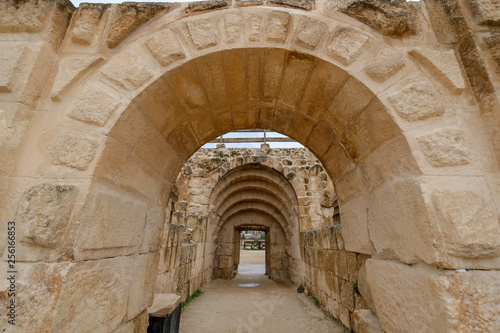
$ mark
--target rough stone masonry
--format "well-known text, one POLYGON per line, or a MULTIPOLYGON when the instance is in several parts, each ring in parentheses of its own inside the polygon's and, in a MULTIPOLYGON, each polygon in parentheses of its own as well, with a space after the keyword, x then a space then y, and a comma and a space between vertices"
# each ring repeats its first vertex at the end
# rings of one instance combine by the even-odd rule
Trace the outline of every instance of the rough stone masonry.
POLYGON ((269 269, 273 277, 303 283, 329 313, 357 332, 498 332, 500 327, 500 130, 500 8, 497 0, 309 0, 212 0, 207 2, 167 3, 82 4, 78 9, 67 0, 1 0, 0 7, 0 249, 5 264, 0 286, 1 328, 11 332, 145 332, 148 312, 155 290, 176 290, 185 296, 214 277, 230 275, 239 259, 227 228, 241 228, 236 216, 243 216, 270 233, 269 269), (252 152, 224 152, 217 162, 188 175, 189 158, 204 144, 229 131, 258 128, 280 132, 304 144, 314 155, 306 172, 294 164, 309 153, 300 153, 281 169, 285 156, 270 152, 259 162, 244 161, 252 152), (15 251, 15 297, 10 296, 7 268, 10 252, 15 251), (13 299, 16 305, 16 325, 8 324, 7 307, 13 299), (319 174, 305 176, 318 159, 319 174), (330 196, 320 187, 325 180, 330 196))

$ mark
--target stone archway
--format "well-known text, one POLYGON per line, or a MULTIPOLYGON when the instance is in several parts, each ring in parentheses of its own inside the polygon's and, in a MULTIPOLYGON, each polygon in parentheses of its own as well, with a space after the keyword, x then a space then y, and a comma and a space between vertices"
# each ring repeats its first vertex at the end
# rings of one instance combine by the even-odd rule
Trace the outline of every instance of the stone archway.
MULTIPOLYGON (((209 229, 214 228, 213 234, 216 238, 212 238, 217 247, 214 260, 214 277, 230 278, 239 262, 239 231, 245 226, 259 227, 265 229, 269 238, 266 245, 266 270, 273 279, 283 279, 288 278, 288 261, 300 261, 298 204, 297 196, 293 187, 286 178, 276 171, 262 165, 243 165, 240 167, 234 168, 222 177, 215 186, 210 197, 210 205, 213 211, 208 218, 209 229)), ((290 275, 296 276, 298 272, 294 272, 290 275)))
MULTIPOLYGON (((477 108, 463 108, 453 99, 466 88, 461 77, 450 76, 435 59, 435 54, 450 55, 432 44, 430 53, 418 47, 410 49, 355 20, 322 6, 309 12, 273 7, 234 7, 224 10, 198 13, 179 6, 146 24, 116 46, 113 42, 105 55, 100 54, 102 39, 85 40, 85 20, 94 20, 97 27, 108 14, 104 8, 93 8, 104 15, 85 15, 82 9, 72 22, 58 54, 58 72, 34 107, 38 112, 32 119, 17 160, 17 168, 9 173, 6 189, 16 188, 6 206, 9 212, 19 211, 20 235, 19 261, 25 273, 19 285, 40 300, 50 298, 42 321, 54 331, 71 331, 92 316, 90 330, 101 325, 108 331, 132 325, 143 316, 152 294, 151 268, 156 266, 158 245, 155 236, 164 218, 163 204, 184 161, 204 143, 225 132, 236 129, 261 127, 281 132, 304 144, 319 157, 335 184, 345 222, 367 232, 356 241, 349 240, 353 251, 377 255, 366 264, 376 314, 386 332, 411 330, 448 331, 461 327, 491 331, 498 323, 498 309, 491 313, 490 304, 497 304, 500 243, 495 180, 489 174, 498 172, 494 161, 476 156, 473 151, 490 152, 487 136, 481 127, 477 108), (88 65, 75 72, 68 64, 83 52, 88 65), (42 271, 47 277, 39 288, 30 282, 42 271), (425 65, 442 72, 434 81, 425 65), (483 322, 474 321, 473 310, 487 317, 483 322), (55 290, 44 286, 51 279, 59 281, 55 290), (47 217, 42 224, 34 212, 42 210, 47 217), (407 51, 424 59, 424 65, 415 62, 407 51), (454 272, 458 267, 471 269, 466 275, 454 272), (55 231, 55 238, 49 241, 43 235, 55 231), (46 199, 53 204, 38 207, 46 199), (83 297, 92 290, 96 297, 83 297), (98 284, 90 276, 101 276, 98 284)), ((457 65, 455 56, 450 56, 451 67, 457 65)), ((37 326, 26 319, 27 327, 37 326)))

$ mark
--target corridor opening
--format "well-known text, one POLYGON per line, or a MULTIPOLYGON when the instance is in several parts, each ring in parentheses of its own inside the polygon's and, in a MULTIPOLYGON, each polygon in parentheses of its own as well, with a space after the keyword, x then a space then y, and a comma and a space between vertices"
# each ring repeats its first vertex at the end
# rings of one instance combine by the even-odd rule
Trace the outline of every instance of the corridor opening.
POLYGON ((239 244, 237 258, 237 269, 236 267, 237 274, 269 274, 268 247, 265 245, 269 245, 269 241, 265 242, 267 237, 268 239, 269 231, 261 230, 257 227, 253 229, 235 230, 239 235, 239 243, 236 239, 236 244, 239 244))

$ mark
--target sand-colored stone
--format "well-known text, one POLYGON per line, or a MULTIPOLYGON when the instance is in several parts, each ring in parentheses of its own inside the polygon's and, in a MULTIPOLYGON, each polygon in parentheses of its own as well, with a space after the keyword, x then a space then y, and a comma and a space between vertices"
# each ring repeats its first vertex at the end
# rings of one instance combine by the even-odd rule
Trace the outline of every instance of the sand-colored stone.
POLYGON ((52 90, 51 98, 54 100, 60 100, 61 96, 64 92, 65 88, 69 85, 75 82, 85 73, 85 71, 104 60, 100 57, 76 56, 69 58, 63 59, 60 63, 52 90))
POLYGON ((46 151, 52 164, 61 165, 80 170, 85 170, 94 159, 98 145, 98 141, 94 138, 84 133, 74 131, 68 128, 64 128, 59 130, 48 138, 46 145, 46 151))
MULTIPOLYGON (((240 263, 237 248, 239 219, 248 218, 253 228, 268 231, 266 263, 271 279, 291 280, 317 300, 318 305, 353 330, 378 330, 376 315, 384 332, 496 332, 498 324, 498 270, 500 266, 500 227, 498 223, 498 151, 499 145, 497 7, 495 0, 418 2, 366 0, 330 1, 275 0, 214 1, 185 4, 82 4, 77 10, 66 0, 5 0, 0 5, 0 148, 1 230, 13 219, 17 222, 20 303, 19 332, 146 331, 148 305, 152 292, 179 292, 184 298, 217 276, 229 278, 240 263), (266 146, 252 151, 221 147, 194 154, 200 146, 231 130, 258 128, 279 131, 312 149, 275 150, 266 146), (32 299, 35 309, 24 310, 32 299)), ((0 251, 6 259, 7 237, 0 237, 0 251)), ((8 302, 4 280, 0 295, 2 307, 8 302)))
POLYGON ((71 118, 99 126, 103 126, 107 121, 111 115, 119 106, 119 100, 103 91, 101 87, 96 86, 85 89, 83 94, 75 101, 68 114, 71 118))
POLYGON ((78 189, 74 186, 68 185, 58 185, 47 183, 30 188, 24 195, 19 204, 18 214, 21 224, 21 241, 28 243, 32 243, 43 247, 54 248, 61 244, 66 231, 67 223, 71 219, 74 202, 78 193, 78 189))
POLYGON ((174 32, 170 29, 166 29, 159 32, 152 36, 146 41, 146 45, 151 52, 158 61, 162 66, 167 66, 173 62, 180 60, 185 58, 185 54, 174 32))
POLYGON ((152 77, 153 73, 135 53, 126 53, 114 58, 113 60, 105 65, 102 70, 102 74, 105 78, 124 89, 129 90, 137 89, 152 77))
POLYGON ((51 329, 53 331, 77 331, 81 329, 80 322, 86 322, 85 331, 102 332, 111 332, 120 324, 126 314, 129 292, 133 285, 129 285, 127 276, 131 273, 130 268, 133 261, 130 257, 119 257, 117 258, 83 262, 72 266, 66 276, 57 305, 51 329), (114 311, 106 310, 112 303, 114 311), (86 321, 91 317, 92 321, 86 321))
POLYGON ((456 92, 461 92, 465 87, 465 83, 461 71, 459 63, 457 62, 455 52, 452 50, 438 50, 422 48, 418 48, 411 51, 410 52, 416 59, 424 65, 429 72, 433 74, 434 77, 442 82, 451 89, 452 89, 456 92))
POLYGON ((444 271, 425 265, 410 266, 394 262, 371 259, 367 261, 368 279, 383 331, 402 331, 425 332, 431 330, 435 332, 447 332, 455 330, 459 331, 465 328, 472 332, 494 332, 500 319, 498 308, 487 306, 498 301, 498 272, 492 271, 444 271), (394 301, 400 292, 412 296, 412 302, 406 302, 396 305, 394 301), (396 319, 402 317, 407 318, 403 324, 396 319), (479 312, 483 313, 481 317, 473 314, 479 312), (390 316, 386 310, 390 308, 390 316))
POLYGON ((331 57, 332 57, 340 62, 344 65, 349 65, 358 57, 369 40, 369 37, 362 33, 358 32, 346 27, 338 27, 333 33, 330 41, 328 45, 327 49, 331 57))

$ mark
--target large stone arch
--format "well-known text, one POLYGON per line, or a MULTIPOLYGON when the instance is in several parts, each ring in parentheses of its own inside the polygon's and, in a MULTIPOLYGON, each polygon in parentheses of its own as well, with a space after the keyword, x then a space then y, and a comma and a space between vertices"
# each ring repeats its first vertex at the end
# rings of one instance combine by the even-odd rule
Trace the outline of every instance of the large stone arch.
MULTIPOLYGON (((25 138, 6 189, 16 188, 7 206, 11 213, 19 207, 20 238, 19 259, 26 280, 39 269, 61 280, 58 291, 34 291, 38 296, 47 293, 52 299, 44 318, 52 324, 52 331, 71 331, 88 317, 96 315, 93 325, 104 325, 110 331, 137 318, 150 302, 151 290, 129 291, 132 284, 150 288, 152 278, 147 272, 157 261, 155 231, 163 219, 162 206, 183 163, 202 144, 229 130, 260 127, 278 131, 304 144, 318 156, 335 184, 344 220, 368 229, 377 259, 368 261, 368 277, 378 317, 386 331, 406 330, 410 327, 447 331, 462 327, 491 331, 498 323, 498 308, 492 316, 487 306, 496 303, 500 247, 500 229, 497 210, 498 190, 490 173, 497 173, 496 162, 473 152, 491 152, 475 107, 461 107, 469 94, 461 79, 435 61, 436 54, 449 55, 450 49, 416 38, 411 47, 384 36, 360 22, 320 5, 310 12, 287 8, 230 6, 226 10, 190 14, 180 6, 144 25, 114 48, 101 51, 98 39, 82 44, 83 12, 76 15, 58 53, 58 74, 50 79, 52 86, 43 91, 25 138), (488 317, 484 325, 455 315, 473 310, 454 311, 452 299, 461 301, 488 317), (29 217, 43 199, 55 204, 42 207, 49 218, 44 225, 29 217), (88 59, 87 66, 75 73, 69 66, 73 56, 88 59), (92 307, 82 301, 90 289, 95 293, 92 307), (117 291, 112 303, 103 297, 110 287, 117 291), (100 276, 106 283, 94 285, 88 276, 100 276), (435 81, 426 66, 430 63, 431 69, 440 73, 435 81), (465 274, 454 273, 457 268, 473 269, 465 274), (396 293, 398 289, 414 292, 410 295, 396 293), (43 235, 57 230, 52 240, 43 235), (30 264, 36 260, 55 264, 30 264), (131 273, 126 281, 117 277, 131 273), (75 304, 71 312, 66 304, 75 304)), ((450 67, 457 66, 455 56, 449 57, 450 67)))

